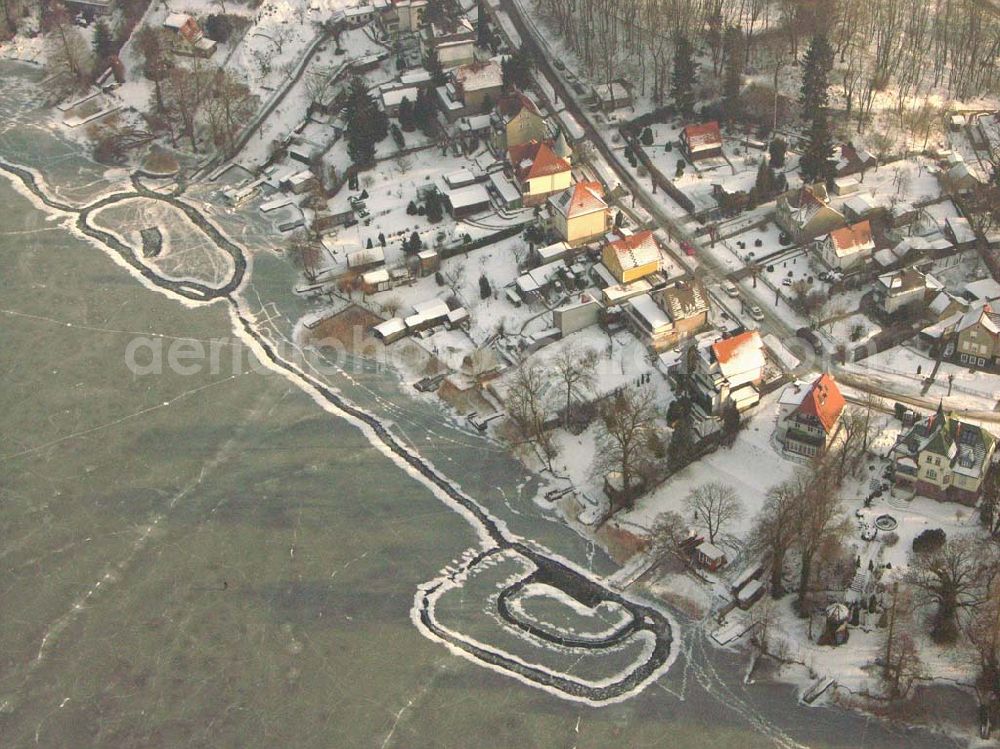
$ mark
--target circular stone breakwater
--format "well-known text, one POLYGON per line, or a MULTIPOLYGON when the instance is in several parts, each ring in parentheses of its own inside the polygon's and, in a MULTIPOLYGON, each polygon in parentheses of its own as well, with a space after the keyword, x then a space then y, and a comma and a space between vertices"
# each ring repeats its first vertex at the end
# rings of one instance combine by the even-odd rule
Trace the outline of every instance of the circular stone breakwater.
POLYGON ((245 279, 247 261, 242 248, 230 240, 195 207, 180 199, 180 190, 165 195, 145 188, 133 178, 133 190, 112 193, 83 206, 73 206, 50 197, 42 188, 33 171, 0 160, 0 168, 47 208, 76 217, 75 226, 82 234, 108 248, 151 284, 193 302, 226 301, 239 328, 236 332, 253 344, 258 357, 315 396, 328 408, 360 427, 370 441, 419 479, 470 522, 482 538, 482 550, 456 569, 419 587, 411 617, 424 634, 447 645, 455 653, 564 698, 600 705, 618 701, 637 693, 667 670, 675 656, 675 624, 662 609, 624 596, 574 564, 541 547, 535 547, 510 534, 502 522, 457 487, 416 452, 402 444, 376 416, 350 402, 337 391, 278 354, 270 340, 253 326, 252 317, 243 308, 235 293, 245 279), (497 599, 498 615, 509 627, 539 643, 592 653, 615 648, 631 637, 644 633, 653 638, 653 644, 643 662, 632 664, 625 675, 611 683, 587 683, 525 661, 513 655, 461 635, 442 625, 435 617, 434 600, 443 590, 461 585, 461 580, 489 557, 500 552, 511 552, 530 562, 534 569, 528 576, 505 585, 497 599), (214 287, 192 281, 179 281, 161 276, 142 261, 133 248, 89 223, 90 214, 115 203, 136 198, 165 201, 182 211, 220 249, 231 256, 235 269, 225 285, 214 287), (506 602, 528 582, 546 584, 592 609, 604 601, 620 605, 631 619, 625 627, 602 637, 586 639, 555 635, 520 620, 506 602))

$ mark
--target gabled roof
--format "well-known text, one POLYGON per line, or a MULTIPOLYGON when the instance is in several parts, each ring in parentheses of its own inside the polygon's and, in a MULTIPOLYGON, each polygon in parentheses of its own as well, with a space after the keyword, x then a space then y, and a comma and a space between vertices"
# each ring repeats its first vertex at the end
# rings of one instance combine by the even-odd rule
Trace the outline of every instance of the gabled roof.
POLYGON ((835 251, 840 256, 847 255, 873 246, 872 233, 870 222, 866 220, 852 225, 835 230, 829 235, 835 251))
POLYGON ((1000 315, 994 312, 989 304, 985 304, 980 307, 975 307, 971 309, 963 315, 956 328, 959 333, 971 327, 978 325, 994 336, 1000 335, 1000 315))
POLYGON ((722 145, 722 135, 717 121, 710 121, 710 122, 688 125, 682 131, 690 151, 694 152, 700 150, 710 149, 718 147, 722 145))
POLYGON ((608 245, 615 253, 622 269, 630 269, 637 268, 652 262, 658 262, 660 258, 659 248, 653 235, 652 231, 647 230, 608 243, 608 245))
POLYGON ((838 420, 846 404, 845 400, 834 379, 831 375, 824 373, 814 382, 796 410, 798 414, 816 418, 822 425, 827 433, 831 432, 838 420))
POLYGON ((567 218, 571 218, 606 209, 607 205, 603 198, 604 193, 603 188, 599 182, 592 182, 587 181, 578 183, 550 199, 555 209, 567 218))
POLYGON ((754 369, 762 369, 765 363, 762 340, 758 331, 752 330, 726 339, 721 339, 712 344, 711 349, 715 359, 718 363, 722 374, 727 377, 754 369))
POLYGON ((520 181, 571 171, 571 165, 565 160, 557 157, 549 143, 533 140, 525 144, 512 146, 508 152, 508 156, 517 176, 520 181))
POLYGON ((686 283, 678 283, 671 287, 664 289, 660 294, 660 302, 673 321, 688 319, 708 311, 709 307, 707 294, 703 286, 697 280, 686 283))

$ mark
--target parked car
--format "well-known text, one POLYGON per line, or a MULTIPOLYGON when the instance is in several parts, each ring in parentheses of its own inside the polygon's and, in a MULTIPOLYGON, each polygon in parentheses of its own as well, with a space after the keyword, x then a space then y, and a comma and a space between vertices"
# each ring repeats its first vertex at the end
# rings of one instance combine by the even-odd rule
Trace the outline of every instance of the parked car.
POLYGON ((815 353, 820 354, 823 352, 823 347, 818 337, 814 331, 806 326, 796 331, 796 336, 807 343, 815 353))
POLYGON ((764 314, 760 307, 756 305, 750 307, 749 313, 752 319, 759 322, 764 319, 764 314))
POLYGON ((739 296, 739 290, 735 283, 727 279, 722 282, 721 286, 725 293, 729 296, 735 298, 739 296))
POLYGON ((792 284, 792 280, 793 279, 786 277, 782 279, 782 286, 786 287, 790 287, 792 284))

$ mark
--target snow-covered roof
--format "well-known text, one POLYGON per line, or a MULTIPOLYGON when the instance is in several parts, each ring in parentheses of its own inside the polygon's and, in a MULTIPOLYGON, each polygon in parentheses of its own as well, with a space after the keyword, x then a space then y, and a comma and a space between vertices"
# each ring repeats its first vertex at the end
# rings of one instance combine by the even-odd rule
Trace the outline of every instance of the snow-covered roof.
POLYGON ((559 213, 568 218, 606 209, 607 205, 603 198, 604 193, 603 188, 599 182, 584 181, 577 184, 550 198, 550 202, 559 213))
POLYGON ((163 27, 178 30, 184 26, 192 17, 183 13, 169 13, 163 23, 163 27))
POLYGON ((362 281, 367 284, 376 285, 374 284, 384 283, 389 281, 389 273, 384 267, 379 269, 367 272, 362 275, 362 281))
POLYGON ((376 247, 362 249, 352 252, 347 255, 347 264, 349 268, 385 262, 385 255, 382 247, 378 246, 376 247))
POLYGON ((646 325, 650 330, 655 331, 661 328, 667 327, 672 324, 670 319, 664 311, 652 298, 649 294, 641 294, 630 299, 628 303, 632 308, 634 312, 644 320, 646 325))
POLYGON ((521 198, 521 195, 515 184, 501 171, 497 171, 490 174, 490 183, 504 201, 509 204, 515 202, 521 198))
POLYGON ((380 337, 385 338, 405 330, 406 326, 405 321, 401 318, 395 317, 374 326, 373 329, 380 337))
POLYGON ((614 252, 620 265, 623 270, 634 269, 660 260, 660 254, 658 246, 652 231, 648 230, 610 242, 609 246, 614 252))
POLYGON ((753 330, 725 339, 721 339, 712 344, 711 348, 722 375, 731 380, 734 376, 755 370, 761 370, 765 364, 762 341, 758 331, 753 330))
POLYGON ((720 561, 725 558, 725 553, 711 542, 703 541, 696 549, 698 553, 707 559, 713 562, 720 561))
POLYGON ((965 284, 963 291, 965 294, 973 299, 978 300, 992 301, 996 299, 1000 299, 1000 283, 991 278, 985 278, 965 284))
POLYGON ((835 253, 840 257, 863 251, 874 247, 870 222, 866 220, 852 225, 835 230, 829 236, 835 253))
POLYGON ((688 125, 683 129, 682 134, 688 145, 688 149, 693 153, 700 151, 718 148, 722 145, 722 138, 720 129, 717 120, 704 123, 688 125))
POLYGON ((481 184, 473 184, 458 189, 452 190, 447 193, 447 198, 453 209, 461 208, 485 204, 489 204, 489 195, 485 187, 481 184))
POLYGON ((417 88, 413 87, 405 87, 386 90, 383 89, 380 93, 384 107, 392 107, 400 105, 404 98, 408 99, 411 103, 415 102, 419 92, 417 88))
POLYGON ((844 201, 844 207, 857 216, 863 216, 869 214, 878 207, 872 195, 867 192, 862 193, 856 193, 852 195, 844 201))
POLYGON ((948 227, 951 231, 957 243, 962 244, 975 241, 976 237, 970 223, 967 218, 948 216, 945 220, 948 227))
POLYGON ((461 85, 462 89, 466 92, 502 87, 503 79, 500 66, 494 60, 484 61, 461 66, 453 70, 452 74, 456 82, 461 85))

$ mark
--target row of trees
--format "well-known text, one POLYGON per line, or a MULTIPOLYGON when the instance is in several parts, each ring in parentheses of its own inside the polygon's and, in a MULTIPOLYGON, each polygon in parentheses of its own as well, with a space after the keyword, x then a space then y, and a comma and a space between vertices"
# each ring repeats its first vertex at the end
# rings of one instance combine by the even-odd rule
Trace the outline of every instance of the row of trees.
POLYGON ((134 43, 143 61, 143 73, 154 84, 147 118, 153 130, 165 131, 175 146, 184 138, 194 153, 199 153, 201 139, 206 134, 217 149, 227 154, 232 154, 240 134, 257 110, 258 100, 245 83, 227 70, 195 57, 185 65, 177 64, 171 51, 171 37, 163 31, 147 26, 137 32, 134 43))
POLYGON ((663 103, 678 45, 686 43, 704 50, 712 62, 712 74, 729 90, 738 70, 747 65, 779 76, 781 69, 799 57, 801 41, 819 33, 829 33, 838 66, 838 83, 844 87, 847 115, 856 117, 859 131, 867 126, 877 94, 893 89, 901 118, 908 101, 927 99, 932 89, 945 86, 953 98, 968 98, 1000 89, 1000 69, 993 62, 1000 53, 1000 16, 988 3, 973 0, 692 0, 534 0, 539 13, 561 31, 567 44, 579 55, 593 77, 607 81, 622 77, 636 83, 640 91, 663 103))

